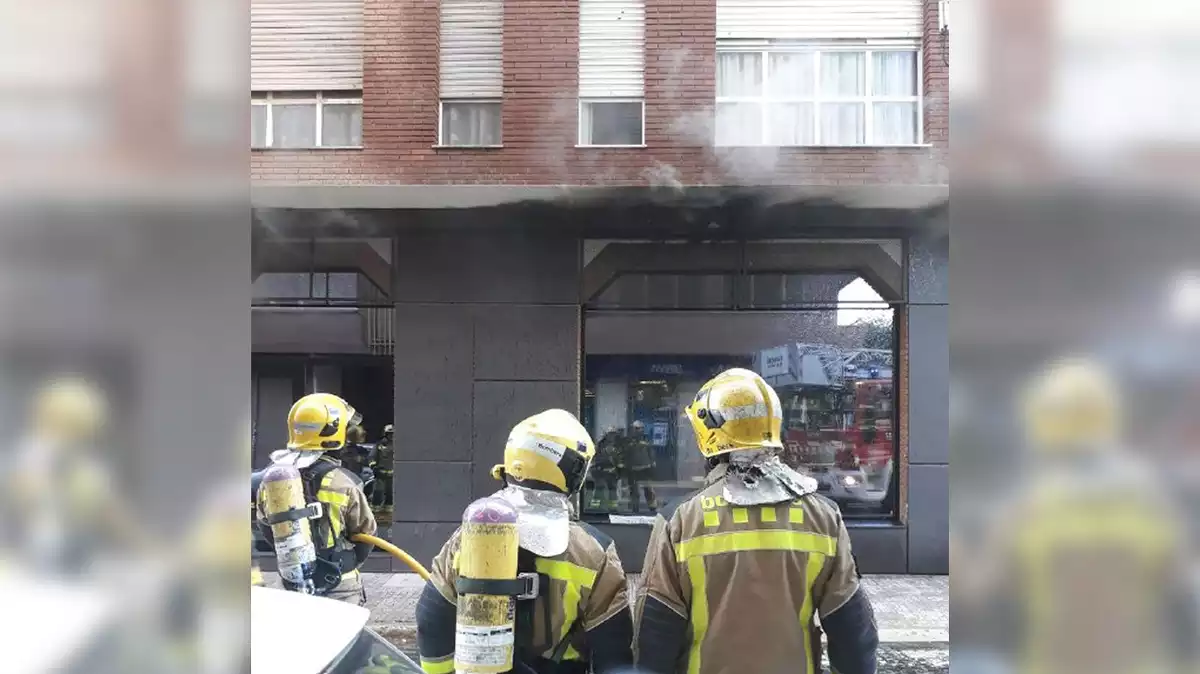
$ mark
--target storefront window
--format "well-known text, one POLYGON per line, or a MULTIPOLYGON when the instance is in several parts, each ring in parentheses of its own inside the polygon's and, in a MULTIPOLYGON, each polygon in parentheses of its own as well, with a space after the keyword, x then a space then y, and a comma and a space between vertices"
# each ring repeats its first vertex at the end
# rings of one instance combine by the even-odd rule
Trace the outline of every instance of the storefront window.
POLYGON ((836 501, 847 518, 890 518, 897 507, 896 302, 873 289, 875 285, 855 273, 801 274, 728 274, 716 283, 711 274, 695 277, 684 274, 637 274, 632 282, 618 279, 598 295, 585 314, 585 381, 582 417, 597 442, 597 455, 580 505, 585 519, 637 522, 703 486, 707 468, 683 411, 706 380, 726 369, 739 366, 757 371, 777 390, 783 409, 784 461, 817 479, 820 493, 836 501))

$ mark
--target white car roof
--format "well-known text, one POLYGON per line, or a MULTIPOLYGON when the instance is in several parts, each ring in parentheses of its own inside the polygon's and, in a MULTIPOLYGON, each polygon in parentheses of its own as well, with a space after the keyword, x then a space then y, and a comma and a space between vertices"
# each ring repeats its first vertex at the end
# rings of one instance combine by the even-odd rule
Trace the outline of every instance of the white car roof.
POLYGON ((319 674, 351 645, 366 626, 369 616, 367 609, 338 601, 275 588, 251 587, 251 669, 256 674, 319 674))
POLYGON ((3 671, 25 674, 47 674, 60 671, 101 637, 117 616, 120 605, 116 597, 99 589, 77 584, 56 583, 27 576, 2 574, 0 578, 0 595, 3 599, 6 613, 13 619, 5 621, 4 634, 6 643, 38 646, 5 649, 3 671))

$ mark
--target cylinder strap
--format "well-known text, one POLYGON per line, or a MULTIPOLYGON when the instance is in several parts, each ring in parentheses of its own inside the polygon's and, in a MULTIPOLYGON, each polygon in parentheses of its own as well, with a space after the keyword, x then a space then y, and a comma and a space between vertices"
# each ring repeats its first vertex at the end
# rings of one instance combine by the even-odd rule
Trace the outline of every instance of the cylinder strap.
POLYGON ((303 508, 297 509, 293 508, 283 512, 271 514, 266 517, 266 521, 268 525, 274 525, 279 523, 304 519, 313 519, 320 518, 322 514, 322 508, 320 503, 312 503, 303 508))
POLYGON ((538 575, 534 573, 522 574, 514 579, 481 579, 460 577, 456 580, 455 587, 456 591, 459 595, 468 594, 476 594, 502 596, 512 596, 522 600, 537 598, 539 588, 538 575))

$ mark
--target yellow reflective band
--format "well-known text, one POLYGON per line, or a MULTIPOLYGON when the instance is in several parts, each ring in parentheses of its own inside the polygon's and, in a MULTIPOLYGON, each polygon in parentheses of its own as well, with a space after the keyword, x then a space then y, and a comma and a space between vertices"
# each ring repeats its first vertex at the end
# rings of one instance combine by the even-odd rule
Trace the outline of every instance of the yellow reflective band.
POLYGON ((340 537, 343 527, 341 516, 341 509, 349 505, 349 495, 322 489, 317 492, 317 500, 331 507, 326 507, 329 517, 331 530, 327 542, 327 546, 332 546, 335 540, 340 537))
POLYGON ((804 647, 805 661, 805 674, 814 674, 813 640, 814 636, 811 629, 814 611, 814 604, 813 589, 817 576, 823 568, 824 558, 815 554, 809 554, 806 566, 806 590, 799 618, 804 647))
POLYGON ((765 506, 761 508, 761 519, 763 523, 775 523, 777 520, 777 514, 775 508, 771 506, 765 506))
POLYGON ((715 527, 719 526, 719 516, 718 511, 712 510, 710 511, 705 511, 703 515, 703 522, 706 527, 715 527))
POLYGON ((734 523, 743 524, 748 523, 748 512, 746 508, 735 508, 732 510, 733 520, 734 523))
MULTIPOLYGON (((578 610, 581 599, 582 588, 591 588, 595 583, 597 572, 566 561, 537 558, 534 565, 538 572, 565 583, 565 588, 562 596, 563 606, 563 620, 555 645, 562 642, 567 636, 569 630, 578 618, 578 610)), ((564 659, 578 660, 583 658, 573 646, 569 645, 563 655, 564 659)))
POLYGON ((565 561, 539 558, 535 562, 535 567, 538 572, 546 575, 553 579, 576 584, 589 589, 593 587, 597 575, 596 571, 565 561))
POLYGON ((695 557, 742 551, 771 550, 808 552, 832 556, 836 551, 836 539, 820 534, 786 530, 764 530, 760 531, 742 531, 708 534, 682 542, 676 546, 677 561, 683 562, 695 557))
MULTIPOLYGON (((556 639, 555 645, 562 642, 567 636, 569 630, 577 618, 581 592, 579 584, 567 580, 565 591, 563 595, 563 621, 556 639)), ((575 649, 569 648, 568 652, 575 649)), ((565 659, 568 653, 564 653, 565 659)), ((575 657, 578 658, 577 652, 575 657)))
POLYGON ((796 507, 791 507, 789 510, 789 522, 795 524, 799 524, 804 522, 804 512, 802 508, 796 507))
POLYGON ((428 660, 421 657, 421 668, 427 674, 452 674, 455 670, 453 654, 446 659, 442 660, 428 660))
POLYGON ((700 670, 702 645, 705 639, 709 621, 705 562, 702 557, 696 557, 688 560, 688 572, 691 585, 692 604, 691 609, 691 627, 693 635, 688 658, 687 674, 699 674, 700 670))
POLYGON ((350 499, 348 495, 333 491, 323 490, 318 492, 318 500, 329 503, 338 505, 346 508, 350 503, 350 499))
POLYGON ((325 490, 320 490, 318 493, 318 500, 327 503, 338 505, 342 507, 348 507, 350 500, 348 495, 333 491, 325 490))

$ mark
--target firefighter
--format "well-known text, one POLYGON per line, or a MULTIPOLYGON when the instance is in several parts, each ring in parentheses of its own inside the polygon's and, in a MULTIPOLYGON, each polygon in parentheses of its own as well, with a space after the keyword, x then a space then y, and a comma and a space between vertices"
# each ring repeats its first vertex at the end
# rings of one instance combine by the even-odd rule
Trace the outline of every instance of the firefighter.
POLYGON ((15 454, 0 470, 0 539, 17 557, 43 573, 82 574, 99 555, 126 553, 131 549, 150 552, 154 547, 129 505, 118 493, 115 477, 98 451, 109 422, 108 396, 90 381, 79 377, 62 377, 50 380, 35 394, 29 427, 15 454))
POLYGON ((625 448, 622 453, 625 458, 624 465, 630 492, 631 510, 635 513, 641 512, 640 497, 644 496, 648 508, 652 513, 657 507, 656 496, 652 487, 647 483, 652 477, 655 464, 651 444, 646 436, 644 423, 636 419, 631 425, 629 434, 625 439, 625 448))
POLYGON ((370 465, 374 472, 375 484, 372 494, 372 503, 389 522, 392 517, 394 496, 392 487, 394 470, 393 431, 393 424, 387 424, 383 430, 382 436, 378 442, 370 465))
POLYGON ((619 474, 622 463, 620 455, 620 438, 616 427, 610 427, 597 444, 595 460, 589 474, 592 485, 590 506, 592 510, 613 512, 618 509, 619 492, 618 488, 619 474))
POLYGON ((780 462, 781 408, 776 392, 757 374, 745 369, 730 369, 705 383, 685 411, 710 468, 705 487, 684 501, 658 513, 643 566, 643 586, 638 596, 635 649, 641 669, 658 674, 736 672, 820 672, 820 639, 813 619, 818 618, 827 636, 831 668, 842 674, 874 674, 878 639, 872 607, 860 583, 847 532, 836 505, 816 494, 817 482, 780 462))
POLYGON ((366 441, 366 434, 361 426, 353 426, 347 430, 346 444, 340 451, 340 457, 343 467, 365 481, 370 473, 368 465, 367 449, 362 446, 366 441))
MULTIPOLYGON (((516 568, 528 582, 516 603, 514 672, 576 674, 617 672, 631 665, 632 622, 628 604, 625 575, 612 539, 591 526, 573 519, 570 500, 582 486, 594 451, 592 439, 574 416, 563 410, 551 409, 516 424, 507 440, 503 464, 493 468, 493 476, 505 482, 502 490, 475 504, 501 499, 502 510, 515 510, 516 568)), ((476 549, 462 546, 468 521, 450 537, 435 559, 417 608, 418 645, 424 670, 433 674, 455 672, 456 615, 460 594, 461 568, 488 566, 486 555, 495 555, 495 567, 504 564, 499 547, 476 549)), ((496 669, 463 671, 503 671, 496 669)))
MULTIPOLYGON (((314 393, 301 398, 292 406, 288 416, 288 448, 271 453, 272 467, 292 467, 299 470, 305 502, 321 504, 320 515, 310 521, 312 544, 315 548, 317 573, 314 587, 315 593, 362 606, 366 599, 359 570, 373 546, 367 543, 353 543, 349 538, 356 534, 375 534, 376 522, 362 487, 361 479, 342 466, 340 451, 345 446, 348 430, 360 424, 362 418, 346 401, 332 394, 314 393)), ((257 494, 257 517, 263 536, 275 546, 274 536, 269 521, 277 515, 267 512, 268 485, 272 477, 269 469, 257 494)))
POLYGON ((1018 482, 972 570, 985 595, 977 604, 993 609, 984 650, 1015 672, 1056 672, 1196 671, 1196 599, 1186 580, 1187 553, 1181 520, 1153 471, 1123 446, 1120 437, 1122 405, 1116 384, 1101 365, 1085 359, 1060 360, 1034 378, 1023 395, 1023 421, 1031 467, 1029 478, 1018 482))

